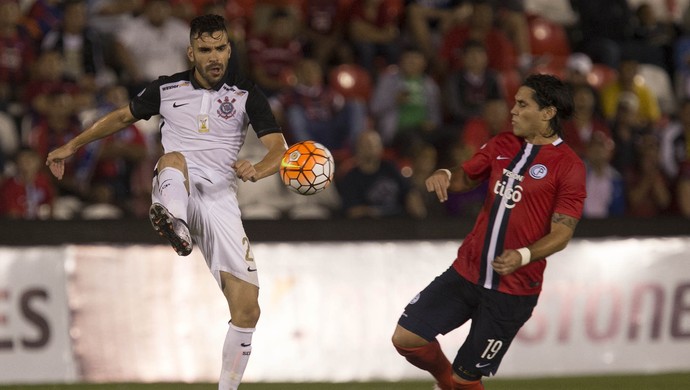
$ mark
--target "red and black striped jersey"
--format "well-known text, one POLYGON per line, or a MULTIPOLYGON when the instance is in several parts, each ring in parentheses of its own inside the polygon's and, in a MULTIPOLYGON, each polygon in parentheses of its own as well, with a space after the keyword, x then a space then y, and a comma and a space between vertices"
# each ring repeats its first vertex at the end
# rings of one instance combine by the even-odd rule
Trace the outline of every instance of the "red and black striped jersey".
POLYGON ((530 245, 550 232, 552 214, 559 213, 580 219, 586 194, 584 162, 559 138, 551 144, 543 145, 530 144, 511 133, 501 133, 492 138, 469 160, 461 166, 472 180, 489 180, 487 197, 473 229, 463 241, 453 267, 467 279, 484 287, 515 295, 527 295, 538 294, 541 290, 546 259, 534 260, 529 264, 506 276, 501 276, 493 271, 490 263, 506 249, 516 249, 530 245))

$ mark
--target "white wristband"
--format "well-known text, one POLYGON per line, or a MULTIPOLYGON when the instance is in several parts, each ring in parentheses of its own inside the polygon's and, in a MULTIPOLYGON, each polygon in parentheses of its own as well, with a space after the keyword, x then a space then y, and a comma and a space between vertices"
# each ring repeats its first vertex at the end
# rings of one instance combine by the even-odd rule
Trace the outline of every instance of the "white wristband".
POLYGON ((441 171, 447 174, 449 180, 451 180, 452 176, 452 172, 451 174, 450 170, 446 169, 439 169, 439 171, 441 171))
POLYGON ((521 266, 523 266, 529 263, 531 259, 531 251, 526 247, 524 247, 516 250, 521 254, 521 266))

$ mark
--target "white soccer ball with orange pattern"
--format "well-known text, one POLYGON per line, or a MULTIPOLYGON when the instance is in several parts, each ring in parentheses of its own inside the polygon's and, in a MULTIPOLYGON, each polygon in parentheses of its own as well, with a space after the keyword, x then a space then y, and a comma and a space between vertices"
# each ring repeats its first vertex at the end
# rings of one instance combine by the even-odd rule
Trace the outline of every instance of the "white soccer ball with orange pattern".
POLYGON ((319 143, 312 141, 301 141, 289 147, 283 156, 279 170, 280 177, 285 185, 291 190, 299 194, 306 195, 310 195, 315 194, 327 188, 332 181, 335 167, 334 160, 330 151, 326 147, 319 143))

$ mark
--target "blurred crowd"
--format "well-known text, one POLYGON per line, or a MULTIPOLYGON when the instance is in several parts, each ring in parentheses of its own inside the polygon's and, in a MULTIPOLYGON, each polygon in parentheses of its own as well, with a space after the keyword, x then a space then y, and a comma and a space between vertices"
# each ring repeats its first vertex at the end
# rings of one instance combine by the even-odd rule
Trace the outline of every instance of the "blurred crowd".
MULTIPOLYGON (((458 166, 494 134, 509 130, 513 97, 523 77, 534 72, 556 74, 572 87, 576 116, 564 125, 563 139, 584 159, 588 170, 584 218, 628 216, 690 215, 690 1, 671 0, 191 0, 0 0, 0 216, 5 218, 46 219, 145 217, 150 203, 152 167, 161 152, 157 118, 139 122, 110 137, 88 145, 68 162, 65 178, 56 182, 43 165, 49 151, 69 140, 107 112, 124 105, 151 79, 187 69, 188 21, 199 14, 214 13, 226 16, 233 50, 232 68, 252 78, 267 96, 289 143, 310 139, 329 147, 337 161, 334 184, 315 196, 301 196, 288 191, 277 176, 240 185, 239 199, 244 218, 378 218, 390 216, 473 216, 481 206, 487 189, 484 185, 468 193, 454 194, 442 205, 425 189, 424 179, 437 168, 458 166)), ((242 158, 259 159, 263 147, 250 132, 242 158)))

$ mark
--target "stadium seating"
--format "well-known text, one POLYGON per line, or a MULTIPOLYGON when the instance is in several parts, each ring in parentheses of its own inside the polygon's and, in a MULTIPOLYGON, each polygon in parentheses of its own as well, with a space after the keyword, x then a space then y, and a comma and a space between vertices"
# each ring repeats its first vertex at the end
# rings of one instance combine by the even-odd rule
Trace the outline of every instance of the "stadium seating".
POLYGON ((522 82, 522 77, 520 73, 517 69, 511 69, 500 72, 499 79, 501 83, 503 90, 505 94, 505 100, 509 107, 513 106, 515 102, 514 97, 522 82))
POLYGON ((590 72, 587 78, 590 85, 591 85, 596 89, 600 89, 604 86, 616 80, 618 76, 617 70, 607 65, 599 63, 594 63, 590 72))
POLYGON ((527 20, 529 31, 529 37, 531 48, 531 53, 536 56, 543 56, 562 57, 567 58, 571 53, 570 43, 565 28, 561 25, 551 21, 541 16, 535 15, 529 15, 527 20))
POLYGON ((670 115, 674 113, 676 109, 676 100, 673 85, 669 74, 662 68, 656 65, 650 64, 639 64, 639 74, 641 77, 643 82, 656 94, 661 111, 665 115, 670 115))
POLYGON ((331 86, 347 98, 366 100, 371 96, 372 90, 372 82, 371 77, 367 70, 360 66, 355 64, 343 64, 333 68, 329 73, 329 82, 331 86))

